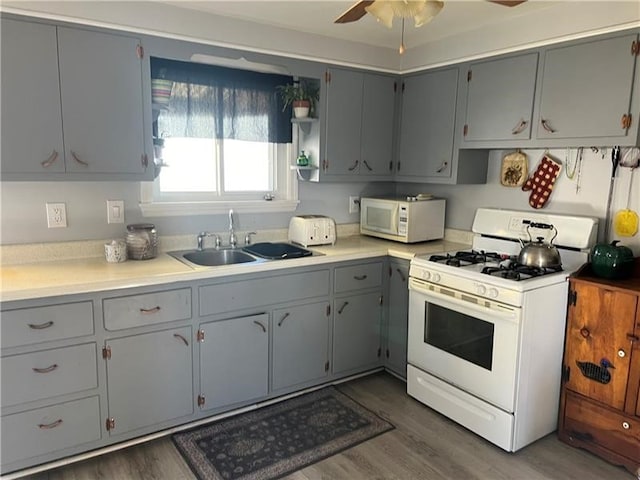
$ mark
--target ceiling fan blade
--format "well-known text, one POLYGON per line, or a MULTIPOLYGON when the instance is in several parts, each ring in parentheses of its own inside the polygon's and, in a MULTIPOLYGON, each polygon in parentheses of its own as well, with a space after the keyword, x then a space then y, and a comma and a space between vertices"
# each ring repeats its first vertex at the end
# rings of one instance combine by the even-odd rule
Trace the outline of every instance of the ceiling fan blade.
POLYGON ((335 23, 347 23, 356 21, 363 17, 366 13, 365 8, 375 2, 372 0, 362 0, 357 2, 333 22, 335 23))
POLYGON ((488 0, 489 2, 499 4, 504 6, 513 7, 526 2, 528 0, 488 0))

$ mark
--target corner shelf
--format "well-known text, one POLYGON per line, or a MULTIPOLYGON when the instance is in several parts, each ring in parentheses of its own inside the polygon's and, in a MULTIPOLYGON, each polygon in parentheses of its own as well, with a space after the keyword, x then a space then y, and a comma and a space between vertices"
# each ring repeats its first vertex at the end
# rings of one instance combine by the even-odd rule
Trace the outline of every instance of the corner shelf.
POLYGON ((298 125, 298 127, 302 129, 305 134, 309 134, 310 132, 311 124, 318 122, 319 118, 309 117, 305 117, 301 118, 292 118, 291 121, 292 124, 298 125))
POLYGON ((309 181, 311 175, 314 170, 318 170, 318 166, 310 165, 306 166, 290 165, 290 169, 296 171, 298 179, 302 181, 309 181))

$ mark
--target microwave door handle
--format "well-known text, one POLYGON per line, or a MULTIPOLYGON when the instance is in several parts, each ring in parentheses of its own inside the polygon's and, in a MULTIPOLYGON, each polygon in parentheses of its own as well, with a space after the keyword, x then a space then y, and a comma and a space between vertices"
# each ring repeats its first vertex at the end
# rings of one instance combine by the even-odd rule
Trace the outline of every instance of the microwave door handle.
POLYGON ((392 209, 391 220, 390 231, 391 229, 393 235, 398 235, 399 233, 399 207, 396 203, 396 205, 394 205, 392 209))

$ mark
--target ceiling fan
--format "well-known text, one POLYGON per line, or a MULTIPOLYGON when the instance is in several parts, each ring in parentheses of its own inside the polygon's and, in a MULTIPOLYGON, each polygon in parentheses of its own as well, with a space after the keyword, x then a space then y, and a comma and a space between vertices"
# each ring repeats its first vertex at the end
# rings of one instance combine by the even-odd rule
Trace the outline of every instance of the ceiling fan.
MULTIPOLYGON (((405 18, 413 18, 416 27, 419 27, 431 21, 440 11, 444 7, 444 2, 440 0, 359 0, 344 13, 334 21, 335 24, 348 23, 356 21, 363 17, 368 12, 388 28, 392 28, 393 17, 398 17, 402 18, 402 35, 399 53, 403 54, 405 50, 404 41, 404 22, 405 18)), ((512 7, 516 6, 528 0, 487 0, 487 1, 505 6, 512 7)))
MULTIPOLYGON (((405 17, 414 17, 416 23, 416 27, 422 26, 433 18, 442 8, 444 2, 440 1, 422 0, 359 0, 333 22, 335 23, 348 23, 356 21, 363 17, 366 13, 370 13, 391 29, 391 21, 394 16, 405 17)), ((509 7, 513 7, 525 2, 528 0, 487 0, 487 1, 509 7)))

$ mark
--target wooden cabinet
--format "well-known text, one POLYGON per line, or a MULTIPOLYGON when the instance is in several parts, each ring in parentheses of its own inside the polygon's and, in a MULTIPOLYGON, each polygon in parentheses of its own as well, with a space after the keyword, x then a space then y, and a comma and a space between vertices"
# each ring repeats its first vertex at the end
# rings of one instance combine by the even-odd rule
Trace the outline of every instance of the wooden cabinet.
POLYGON ((631 279, 617 282, 600 279, 593 276, 588 265, 570 279, 570 291, 563 366, 563 381, 561 397, 559 432, 560 439, 575 446, 587 449, 613 463, 623 465, 636 475, 640 470, 640 414, 639 408, 640 368, 640 262, 636 258, 636 274, 631 279))
POLYGON ((302 305, 288 307, 274 310, 272 316, 273 320, 272 359, 271 365, 272 391, 276 392, 293 387, 300 387, 326 379, 329 375, 330 329, 330 303, 325 301, 302 305))
POLYGON ((202 410, 217 409, 239 403, 266 397, 268 392, 269 361, 269 314, 260 314, 233 318, 201 324, 198 335, 199 341, 200 373, 200 391, 198 402, 202 410))
POLYGON ((170 420, 187 417, 193 413, 194 398, 193 394, 192 331, 190 325, 161 331, 110 339, 105 342, 103 354, 106 364, 108 391, 108 414, 107 429, 112 436, 119 435, 138 430, 140 434, 154 427, 168 424, 170 420))
POLYGON ((493 145, 504 146, 512 141, 517 145, 530 138, 534 101, 536 76, 538 64, 538 52, 470 63, 466 75, 467 89, 465 119, 463 129, 463 146, 472 145, 476 142, 485 142, 482 146, 493 145))
POLYGON ((402 88, 402 107, 400 125, 398 161, 396 168, 395 179, 399 181, 427 183, 486 183, 486 178, 488 153, 486 151, 460 150, 454 143, 454 135, 456 124, 456 110, 458 94, 459 66, 410 76, 403 79, 402 88))
POLYGON ((140 40, 136 37, 2 18, 2 118, 13 120, 2 122, 2 172, 4 180, 77 180, 98 179, 103 180, 144 179, 149 161, 145 147, 142 66, 140 40))
POLYGON ((389 292, 387 298, 386 340, 385 355, 385 367, 406 379, 407 351, 408 327, 408 310, 409 292, 408 288, 409 268, 409 260, 390 260, 388 268, 389 282, 389 292))
POLYGON ((640 104, 636 66, 638 55, 638 32, 610 36, 606 38, 594 38, 560 46, 552 46, 545 49, 539 87, 540 91, 539 111, 535 130, 537 139, 546 141, 545 146, 580 146, 586 142, 590 145, 621 145, 636 146, 638 141, 640 104), (630 116, 630 125, 626 125, 624 118, 630 116))
POLYGON ((325 121, 324 155, 321 167, 323 177, 338 180, 387 180, 391 178, 393 154, 393 125, 395 102, 395 77, 338 69, 331 69, 327 74, 325 121))

